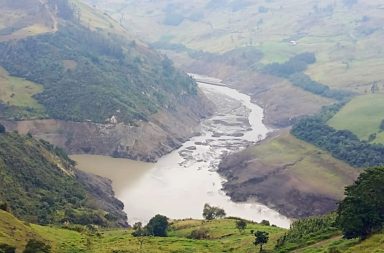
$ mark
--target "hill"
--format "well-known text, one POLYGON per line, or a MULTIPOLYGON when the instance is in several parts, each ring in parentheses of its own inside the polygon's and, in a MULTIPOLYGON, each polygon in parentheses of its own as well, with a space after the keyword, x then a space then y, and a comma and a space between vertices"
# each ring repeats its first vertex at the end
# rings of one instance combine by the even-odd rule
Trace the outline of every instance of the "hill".
MULTIPOLYGON (((152 237, 145 240, 141 251, 150 253, 161 252, 253 252, 256 247, 252 244, 253 236, 249 231, 264 230, 270 233, 271 242, 266 245, 266 249, 270 250, 273 249, 274 241, 284 233, 284 229, 269 227, 249 222, 246 230, 241 234, 236 228, 234 219, 225 219, 208 222, 204 222, 200 220, 182 220, 172 221, 168 237, 152 237), (209 239, 196 240, 188 238, 193 230, 206 230, 209 234, 209 239)), ((98 252, 102 253, 107 252, 136 252, 140 251, 140 244, 137 239, 131 235, 133 229, 121 229, 107 230, 101 229, 93 233, 89 231, 85 230, 79 232, 58 227, 50 226, 45 227, 37 225, 23 223, 11 215, 0 210, 0 243, 6 243, 15 247, 20 251, 24 248, 28 239, 37 239, 46 243, 52 246, 52 252, 98 252), (18 240, 14 240, 12 236, 16 234, 20 235, 18 240)))
POLYGON ((179 0, 175 0, 164 2, 139 2, 129 3, 119 0, 111 4, 101 0, 88 0, 86 1, 107 12, 127 27, 131 27, 139 37, 151 42, 162 41, 183 45, 191 49, 221 54, 240 47, 249 46, 256 48, 263 54, 262 63, 283 62, 295 55, 307 51, 314 52, 319 60, 306 72, 315 80, 338 88, 343 87, 350 89, 362 91, 374 81, 382 81, 383 77, 379 70, 383 65, 382 57, 383 53, 376 45, 383 38, 384 34, 380 26, 382 22, 382 3, 375 1, 337 1, 327 0, 320 3, 302 0, 291 2, 281 0, 275 1, 259 1, 229 0, 223 1, 211 0, 197 1, 189 3, 179 0))
POLYGON ((38 141, 29 136, 22 136, 16 133, 2 133, 0 137, 0 202, 6 205, 9 210, 18 217, 30 222, 42 224, 61 224, 66 222, 78 224, 96 224, 102 226, 126 226, 126 215, 123 211, 123 204, 114 197, 110 181, 78 171, 75 166, 75 162, 69 159, 63 151, 44 141, 38 141))
MULTIPOLYGON (((359 252, 363 253, 380 252, 384 250, 383 245, 384 235, 380 233, 372 236, 364 241, 342 239, 339 231, 328 224, 329 218, 313 218, 299 222, 295 225, 294 230, 288 231, 283 229, 265 226, 248 222, 247 228, 242 234, 237 230, 233 219, 216 220, 209 222, 205 222, 198 220, 182 220, 172 221, 169 236, 161 238, 153 237, 144 239, 142 251, 150 253, 173 252, 231 252, 248 253, 258 251, 253 244, 254 236, 249 232, 259 230, 269 232, 270 240, 264 247, 266 253, 298 252, 309 253, 332 252, 348 253, 359 252), (210 238, 198 240, 188 238, 192 230, 202 230, 209 231, 210 238), (289 235, 291 241, 283 246, 276 248, 278 239, 283 237, 289 235), (304 240, 292 239, 302 236, 305 232, 304 240), (316 226, 316 231, 309 231, 316 226)), ((0 244, 4 243, 16 247, 17 252, 21 252, 28 240, 33 239, 44 242, 46 244, 51 245, 53 253, 75 252, 140 252, 140 243, 137 238, 133 237, 131 229, 120 229, 108 230, 100 229, 95 232, 79 228, 78 231, 52 226, 43 226, 25 223, 19 220, 10 214, 0 210, 0 244), (15 235, 18 235, 18 240, 15 240, 15 235)))
POLYGON ((196 83, 186 74, 175 68, 169 59, 151 49, 139 40, 133 40, 127 31, 105 14, 99 13, 80 1, 54 0, 28 0, 25 5, 2 1, 5 7, 0 13, 4 12, 10 21, 5 24, 8 32, 7 37, 0 41, 0 60, 2 86, 0 98, 0 117, 10 130, 20 129, 18 125, 31 119, 31 124, 24 124, 21 132, 29 132, 75 153, 93 153, 147 160, 156 160, 159 155, 169 152, 194 133, 194 128, 202 118, 210 114, 212 108, 198 89, 196 83), (43 23, 52 29, 43 29, 37 33, 24 32, 30 27, 39 23, 39 18, 45 19, 43 23), (33 128, 34 124, 45 125, 45 119, 54 119, 55 123, 50 122, 48 129, 39 128, 37 133, 33 128), (146 142, 138 137, 138 132, 155 137, 146 142), (72 132, 81 132, 79 139, 82 143, 73 143, 72 132), (105 128, 104 140, 98 140, 100 128, 105 128), (84 138, 85 134, 94 138, 91 142, 84 138), (17 14, 21 13, 27 17, 11 15, 13 10, 17 14), (67 132, 67 122, 71 122, 71 131, 67 132), (180 127, 188 124, 189 128, 180 127))
MULTIPOLYGON (((60 23, 60 28, 57 32, 34 36, 10 42, 4 42, 0 44, 1 66, 7 70, 11 76, 21 77, 42 85, 44 89, 35 96, 38 102, 43 105, 50 118, 77 121, 91 120, 92 122, 103 123, 114 115, 120 122, 129 123, 139 120, 148 120, 148 116, 163 108, 171 108, 177 106, 177 98, 185 96, 196 96, 197 90, 195 83, 186 75, 174 69, 170 61, 149 50, 143 53, 145 49, 140 46, 113 35, 107 36, 100 32, 88 29, 76 20, 77 11, 68 4, 63 6, 56 4, 59 14, 65 11, 62 17, 67 23, 60 23)), ((60 3, 64 1, 56 1, 60 3)))
POLYGON ((343 198, 343 190, 345 186, 350 184, 357 178, 359 171, 334 158, 328 153, 297 139, 284 131, 280 131, 279 133, 263 142, 238 153, 227 156, 220 165, 219 172, 229 180, 224 184, 224 188, 234 201, 245 201, 250 198, 255 198, 259 201, 276 209, 285 215, 296 218, 324 214, 336 209, 337 202, 343 198))

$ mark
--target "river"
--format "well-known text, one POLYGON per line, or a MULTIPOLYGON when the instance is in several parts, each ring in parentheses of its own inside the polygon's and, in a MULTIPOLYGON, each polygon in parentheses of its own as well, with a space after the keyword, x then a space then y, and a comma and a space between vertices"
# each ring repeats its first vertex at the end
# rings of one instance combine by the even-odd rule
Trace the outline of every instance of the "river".
MULTIPOLYGON (((235 203, 221 190, 224 180, 216 171, 223 155, 241 150, 248 145, 264 138, 269 131, 263 123, 263 109, 252 103, 250 97, 228 87, 203 83, 198 83, 200 88, 217 107, 217 111, 213 117, 205 120, 201 123, 201 135, 193 137, 178 149, 163 157, 155 164, 133 161, 125 159, 117 159, 101 156, 79 155, 71 157, 77 162, 80 169, 112 179, 116 195, 125 205, 125 210, 128 215, 128 222, 132 224, 137 221, 146 222, 156 214, 162 214, 174 219, 189 218, 202 218, 202 211, 205 203, 223 208, 229 216, 234 216, 256 221, 267 220, 278 226, 288 228, 290 224, 290 220, 264 205, 255 202, 243 203, 235 203)), ((205 82, 220 84, 219 80, 194 76, 205 82)))

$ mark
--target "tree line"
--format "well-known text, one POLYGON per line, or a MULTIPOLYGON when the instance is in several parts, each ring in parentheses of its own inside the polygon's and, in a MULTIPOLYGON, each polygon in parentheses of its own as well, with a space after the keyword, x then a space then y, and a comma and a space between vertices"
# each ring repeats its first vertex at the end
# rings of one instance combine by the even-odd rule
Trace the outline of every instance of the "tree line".
POLYGON ((325 97, 330 98, 337 100, 342 100, 353 94, 351 92, 343 90, 338 90, 332 89, 326 85, 313 80, 307 75, 303 72, 308 68, 308 66, 315 63, 316 59, 315 54, 310 52, 305 52, 292 57, 287 61, 283 63, 274 63, 266 65, 263 69, 263 72, 272 75, 287 79, 295 86, 312 93, 318 95, 325 97))

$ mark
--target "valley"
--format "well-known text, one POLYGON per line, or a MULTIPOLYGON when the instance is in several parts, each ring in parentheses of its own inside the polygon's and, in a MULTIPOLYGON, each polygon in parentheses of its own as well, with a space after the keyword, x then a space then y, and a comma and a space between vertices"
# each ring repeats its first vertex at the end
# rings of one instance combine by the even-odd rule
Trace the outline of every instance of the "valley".
MULTIPOLYGON (((144 169, 144 171, 134 172, 129 164, 123 160, 120 161, 126 163, 125 171, 117 181, 116 196, 125 203, 125 210, 128 215, 128 221, 131 225, 139 221, 146 222, 158 212, 173 218, 181 219, 187 217, 197 219, 201 217, 201 209, 206 202, 224 208, 229 216, 241 217, 259 222, 265 219, 278 226, 288 228, 290 223, 289 219, 270 209, 252 200, 242 203, 234 203, 222 190, 222 184, 224 180, 217 172, 218 166, 223 156, 243 149, 249 145, 264 138, 269 130, 262 124, 263 112, 261 108, 250 102, 250 97, 227 87, 218 80, 210 79, 206 77, 197 77, 199 80, 218 84, 222 86, 211 84, 199 83, 199 87, 214 104, 217 109, 214 115, 201 123, 200 131, 197 136, 193 137, 178 149, 161 158, 154 164, 138 164, 134 169, 144 169), (125 182, 125 186, 121 188, 121 182, 125 182), (134 183, 131 177, 136 178, 134 183)), ((100 159, 96 156, 94 162, 91 157, 73 156, 74 161, 78 161, 79 168, 111 179, 115 177, 115 167, 113 163, 117 161, 106 164, 109 158, 100 159), (105 165, 104 171, 100 170, 100 163, 105 165), (99 168, 95 170, 91 168, 99 168)), ((118 176, 121 172, 118 166, 116 172, 118 176)))
POLYGON ((154 252, 304 252, 308 253, 383 252, 384 197, 384 110, 383 41, 384 2, 369 0, 289 0, 200 0, 189 2, 178 0, 160 1, 106 0, 0 0, 0 253, 57 252, 154 252))

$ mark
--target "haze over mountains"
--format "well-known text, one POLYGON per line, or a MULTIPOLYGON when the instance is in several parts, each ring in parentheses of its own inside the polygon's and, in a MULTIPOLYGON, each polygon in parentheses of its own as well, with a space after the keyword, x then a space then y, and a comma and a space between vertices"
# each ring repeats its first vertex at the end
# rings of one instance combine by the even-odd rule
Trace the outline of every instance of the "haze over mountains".
MULTIPOLYGON (((195 1, 71 0, 0 0, 0 210, 0 247, 0 252, 21 252, 24 248, 48 245, 52 252, 254 252, 258 231, 270 233, 263 252, 383 252, 383 188, 382 167, 384 163, 384 55, 383 43, 384 1, 362 0, 199 0, 195 1), (202 222, 198 220, 166 221, 165 238, 155 238, 154 227, 135 224, 134 231, 128 225, 123 203, 114 196, 113 181, 78 170, 68 154, 102 155, 153 162, 152 173, 137 179, 138 184, 148 176, 160 184, 168 182, 156 170, 156 162, 169 152, 177 152, 182 160, 178 165, 188 169, 197 168, 223 177, 220 194, 226 194, 229 201, 244 203, 256 201, 292 219, 291 230, 273 227, 266 220, 258 224, 248 221, 243 231, 239 226, 242 217, 202 222), (264 109, 264 124, 271 129, 268 137, 236 143, 236 133, 220 133, 220 126, 248 128, 252 113, 239 102, 220 95, 212 102, 187 73, 210 76, 214 85, 226 85, 251 97, 251 101, 264 109), (210 160, 214 140, 213 136, 229 146, 223 149, 221 162, 210 160), (201 135, 203 140, 184 149, 179 147, 194 135, 201 135), (207 117, 218 130, 201 131, 207 117), (227 120, 225 103, 234 105, 232 121, 227 120), (202 157, 193 157, 195 149, 205 151, 202 157), (198 168, 200 164, 209 164, 208 168, 198 168), (188 162, 195 162, 197 166, 188 167, 188 162), (351 185, 345 193, 344 187, 351 185)), ((178 186, 191 179, 179 177, 178 186)), ((177 209, 177 203, 168 203, 177 209)))

